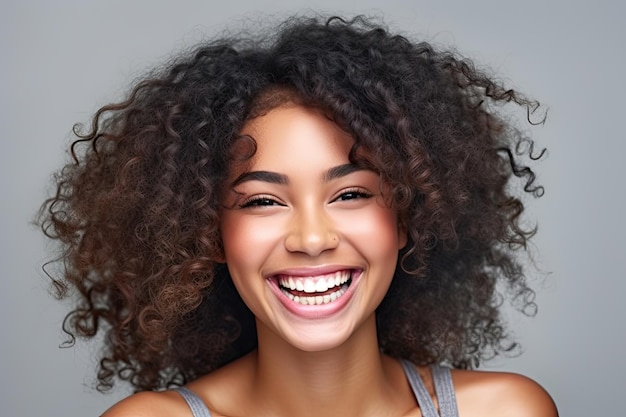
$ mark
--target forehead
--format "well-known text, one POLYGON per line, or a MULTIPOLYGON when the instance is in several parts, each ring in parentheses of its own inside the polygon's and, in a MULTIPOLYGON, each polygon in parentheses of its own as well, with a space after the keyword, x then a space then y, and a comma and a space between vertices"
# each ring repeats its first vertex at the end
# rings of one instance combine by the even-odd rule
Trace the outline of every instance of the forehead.
POLYGON ((345 163, 349 162, 349 154, 354 142, 353 138, 319 110, 294 104, 286 104, 275 108, 263 115, 250 120, 243 127, 240 133, 253 139, 256 145, 256 151, 250 162, 256 168, 270 169, 277 166, 288 167, 292 165, 305 164, 316 162, 322 164, 345 163))

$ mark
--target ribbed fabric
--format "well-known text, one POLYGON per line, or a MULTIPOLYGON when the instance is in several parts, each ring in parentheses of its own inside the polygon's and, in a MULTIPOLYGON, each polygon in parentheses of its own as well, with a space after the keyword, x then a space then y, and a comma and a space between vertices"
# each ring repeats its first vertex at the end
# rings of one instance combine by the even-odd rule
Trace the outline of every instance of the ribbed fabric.
POLYGON ((201 399, 192 391, 185 387, 182 387, 174 389, 185 399, 191 410, 194 417, 211 417, 211 413, 201 399))
POLYGON ((408 380, 416 397, 422 413, 422 417, 458 417, 458 412, 450 370, 451 369, 437 365, 431 366, 437 399, 439 404, 440 414, 438 414, 431 398, 415 366, 408 361, 402 360, 402 365, 408 380))
MULTIPOLYGON (((431 366, 437 399, 439 404, 440 414, 438 414, 430 396, 414 365, 408 361, 402 360, 402 366, 422 412, 422 417, 458 417, 458 413, 455 395, 450 370, 449 368, 436 365, 431 366)), ((194 417, 211 417, 211 413, 201 399, 195 393, 184 387, 175 389, 185 400, 188 404, 192 412, 194 417)))
POLYGON ((450 368, 437 365, 431 366, 435 387, 436 394, 439 405, 440 413, 441 417, 458 417, 457 403, 451 376, 450 368))

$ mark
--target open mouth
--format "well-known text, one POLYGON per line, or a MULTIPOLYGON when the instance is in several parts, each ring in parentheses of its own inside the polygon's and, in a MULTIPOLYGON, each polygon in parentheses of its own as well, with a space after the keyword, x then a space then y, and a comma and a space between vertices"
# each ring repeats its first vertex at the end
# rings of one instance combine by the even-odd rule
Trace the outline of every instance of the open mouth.
POLYGON ((344 295, 352 282, 352 270, 342 270, 334 273, 313 277, 290 276, 282 275, 278 277, 278 281, 279 287, 283 294, 291 300, 302 305, 321 305, 331 303, 344 295))

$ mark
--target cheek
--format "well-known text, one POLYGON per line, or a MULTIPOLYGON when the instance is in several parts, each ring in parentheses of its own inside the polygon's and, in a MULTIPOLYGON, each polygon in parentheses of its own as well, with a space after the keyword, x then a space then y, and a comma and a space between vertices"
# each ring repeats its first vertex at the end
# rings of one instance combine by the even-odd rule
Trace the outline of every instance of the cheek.
POLYGON ((399 234, 395 211, 382 207, 374 206, 369 210, 358 215, 352 214, 343 216, 340 222, 341 226, 342 232, 363 254, 372 261, 380 262, 382 267, 388 267, 393 270, 397 259, 397 254, 399 250, 403 245, 403 237, 399 234))
POLYGON ((250 271, 251 267, 258 270, 262 265, 262 262, 276 245, 276 243, 279 239, 279 229, 275 221, 270 220, 270 217, 264 218, 237 215, 236 211, 222 214, 221 232, 224 249, 225 261, 229 265, 229 269, 234 268, 238 271, 242 269, 250 271))
POLYGON ((253 279, 258 276, 260 268, 266 256, 262 252, 267 245, 269 237, 266 231, 255 228, 251 222, 247 222, 235 212, 227 212, 222 215, 221 232, 224 254, 224 259, 235 287, 246 305, 255 313, 260 309, 256 296, 263 280, 253 279))

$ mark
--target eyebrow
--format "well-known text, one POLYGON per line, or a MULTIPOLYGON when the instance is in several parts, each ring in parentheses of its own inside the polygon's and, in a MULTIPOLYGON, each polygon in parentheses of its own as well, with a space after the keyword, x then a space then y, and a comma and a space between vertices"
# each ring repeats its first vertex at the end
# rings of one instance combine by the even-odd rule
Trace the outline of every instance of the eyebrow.
POLYGON ((341 165, 331 168, 327 171, 323 177, 323 182, 328 182, 332 180, 346 176, 354 172, 358 171, 365 170, 365 168, 349 163, 351 164, 347 164, 341 165))
MULTIPOLYGON (((253 171, 244 173, 238 177, 232 184, 233 187, 248 181, 260 181, 274 184, 285 185, 289 183, 289 179, 286 175, 269 171, 253 171)), ((330 168, 329 170, 325 172, 322 178, 323 182, 328 182, 348 175, 357 171, 365 170, 367 169, 350 163, 351 164, 345 164, 330 168)))
POLYGON ((244 173, 238 177, 232 184, 233 187, 245 182, 250 181, 259 181, 283 185, 288 184, 288 179, 285 175, 269 171, 253 171, 244 173))

